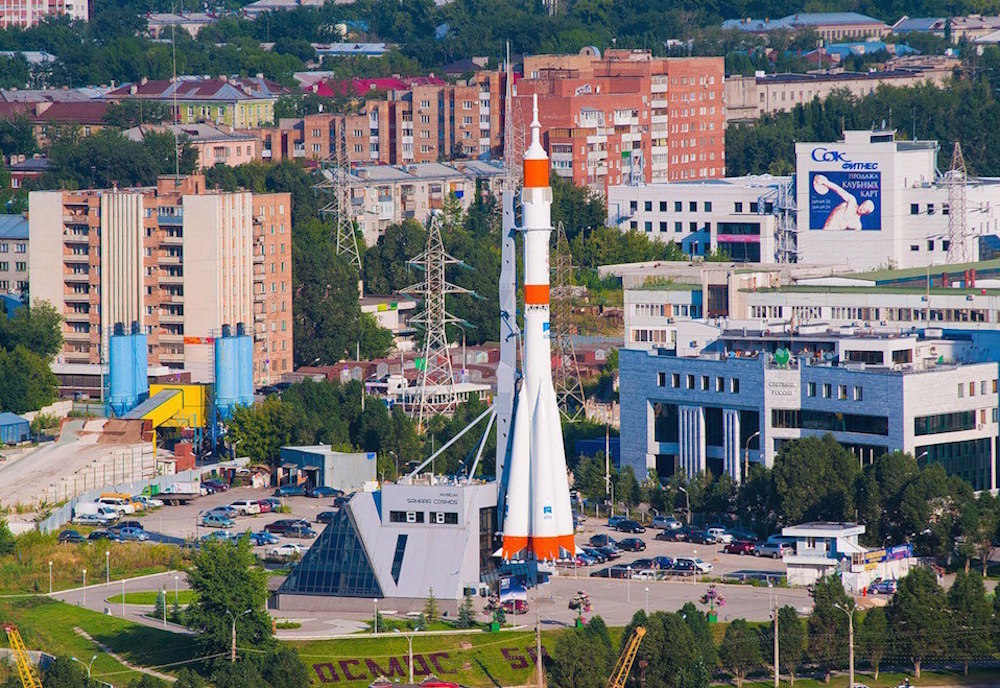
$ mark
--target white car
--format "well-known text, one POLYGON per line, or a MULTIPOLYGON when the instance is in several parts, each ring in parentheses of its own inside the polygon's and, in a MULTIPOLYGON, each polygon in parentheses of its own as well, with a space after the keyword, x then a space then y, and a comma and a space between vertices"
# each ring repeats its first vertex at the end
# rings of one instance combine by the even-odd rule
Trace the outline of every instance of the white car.
POLYGON ((164 502, 156 498, 150 497, 143 495, 138 495, 133 497, 133 500, 142 503, 147 510, 164 506, 164 502))
POLYGON ((113 508, 121 515, 131 515, 135 513, 135 508, 132 503, 121 498, 111 497, 103 497, 96 500, 98 503, 113 508))
POLYGON ((732 534, 727 532, 724 528, 715 527, 711 527, 706 530, 708 535, 713 537, 717 543, 726 544, 730 544, 734 539, 732 534))
POLYGON ((235 501, 230 504, 230 507, 236 510, 240 516, 256 515, 261 513, 260 504, 255 500, 248 500, 244 499, 235 501))
POLYGON ((268 549, 264 552, 266 556, 279 557, 290 557, 302 554, 303 548, 298 543, 285 543, 268 549))
POLYGON ((682 562, 688 562, 701 573, 707 573, 711 572, 713 567, 711 563, 707 563, 696 557, 677 557, 675 560, 675 565, 682 562))

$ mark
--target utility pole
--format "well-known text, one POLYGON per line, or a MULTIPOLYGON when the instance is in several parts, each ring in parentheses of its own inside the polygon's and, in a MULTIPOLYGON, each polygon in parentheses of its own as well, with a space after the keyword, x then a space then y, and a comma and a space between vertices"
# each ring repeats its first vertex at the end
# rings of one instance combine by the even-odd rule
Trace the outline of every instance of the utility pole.
POLYGON ((536 596, 536 627, 535 631, 536 641, 536 659, 537 681, 537 688, 543 688, 543 668, 542 649, 540 631, 540 618, 537 603, 537 594, 536 596))
POLYGON ((843 611, 848 615, 849 625, 849 687, 853 688, 855 684, 855 670, 854 647, 854 636, 853 613, 853 609, 837 604, 833 606, 843 611))
MULTIPOLYGON (((780 679, 779 660, 779 636, 777 595, 775 594, 773 605, 773 614, 774 636, 773 644, 774 684, 774 688, 778 688, 780 679)), ((853 688, 853 679, 850 688, 853 688)))

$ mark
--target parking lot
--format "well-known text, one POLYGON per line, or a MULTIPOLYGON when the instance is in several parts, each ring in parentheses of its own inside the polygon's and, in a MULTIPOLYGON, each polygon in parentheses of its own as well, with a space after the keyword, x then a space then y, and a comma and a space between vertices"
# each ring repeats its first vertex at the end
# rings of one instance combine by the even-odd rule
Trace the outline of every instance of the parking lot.
POLYGON ((658 556, 668 556, 674 559, 678 557, 697 557, 712 565, 710 576, 724 578, 734 574, 747 574, 747 578, 753 574, 768 575, 784 575, 785 567, 782 560, 743 555, 731 554, 722 552, 723 545, 706 545, 683 542, 669 542, 656 540, 655 536, 660 530, 647 527, 646 533, 634 534, 619 532, 607 527, 607 520, 591 517, 582 524, 582 531, 578 530, 576 541, 579 546, 588 546, 589 539, 596 534, 605 534, 617 540, 633 537, 641 539, 647 546, 643 552, 622 552, 622 557, 611 562, 586 567, 570 574, 584 576, 613 564, 625 566, 639 559, 646 559, 658 556))

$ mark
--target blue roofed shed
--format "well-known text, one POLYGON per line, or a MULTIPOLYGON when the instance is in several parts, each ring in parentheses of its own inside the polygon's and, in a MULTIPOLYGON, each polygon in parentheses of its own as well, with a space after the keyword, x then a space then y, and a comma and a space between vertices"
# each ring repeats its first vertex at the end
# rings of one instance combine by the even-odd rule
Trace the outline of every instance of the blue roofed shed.
POLYGON ((27 440, 29 435, 30 424, 28 420, 10 412, 4 412, 0 414, 0 443, 5 444, 16 444, 27 440))

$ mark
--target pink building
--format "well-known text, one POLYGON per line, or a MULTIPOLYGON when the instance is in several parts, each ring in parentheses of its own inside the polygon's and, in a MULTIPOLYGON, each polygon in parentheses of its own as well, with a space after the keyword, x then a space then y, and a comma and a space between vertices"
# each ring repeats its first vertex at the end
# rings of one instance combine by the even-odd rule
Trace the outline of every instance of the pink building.
POLYGON ((0 28, 16 27, 28 27, 36 25, 46 17, 56 15, 67 15, 74 20, 89 21, 89 0, 0 0, 0 28))
POLYGON ((203 123, 175 125, 166 124, 154 125, 143 125, 126 130, 124 134, 130 139, 138 141, 142 139, 145 133, 151 131, 175 134, 184 140, 198 152, 198 169, 208 169, 220 163, 230 166, 236 166, 260 159, 261 140, 251 135, 228 131, 203 123))

